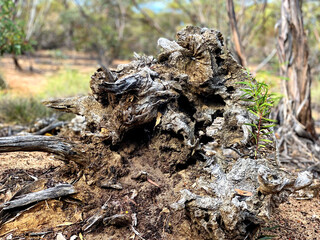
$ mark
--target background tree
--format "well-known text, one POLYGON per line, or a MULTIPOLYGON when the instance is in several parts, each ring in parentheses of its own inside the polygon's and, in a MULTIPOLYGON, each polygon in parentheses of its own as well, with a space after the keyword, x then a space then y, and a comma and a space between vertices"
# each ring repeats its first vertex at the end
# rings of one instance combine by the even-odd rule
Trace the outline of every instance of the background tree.
POLYGON ((26 40, 24 31, 22 26, 20 22, 16 21, 15 16, 16 18, 16 7, 14 2, 10 0, 0 0, 0 55, 7 53, 13 54, 14 55, 18 55, 30 49, 31 47, 28 41, 26 40))
POLYGON ((281 75, 289 79, 283 81, 283 88, 285 96, 284 110, 284 116, 285 124, 290 124, 295 129, 298 134, 316 139, 317 137, 311 112, 311 97, 310 93, 311 87, 311 79, 310 68, 308 60, 309 55, 308 40, 304 30, 302 11, 302 0, 283 0, 281 8, 281 19, 279 27, 278 46, 278 54, 279 58, 281 75))
POLYGON ((235 46, 235 50, 237 59, 239 63, 243 66, 245 66, 247 65, 247 61, 242 44, 238 28, 237 23, 237 21, 234 8, 233 0, 227 0, 227 11, 229 19, 230 26, 232 35, 233 42, 235 46))

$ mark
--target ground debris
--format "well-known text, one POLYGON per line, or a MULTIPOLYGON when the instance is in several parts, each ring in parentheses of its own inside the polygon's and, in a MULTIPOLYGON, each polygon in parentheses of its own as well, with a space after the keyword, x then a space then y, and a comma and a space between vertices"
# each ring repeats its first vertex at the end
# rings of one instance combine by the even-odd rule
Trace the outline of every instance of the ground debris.
POLYGON ((112 216, 106 217, 103 220, 104 225, 114 225, 120 227, 129 225, 131 223, 131 219, 129 215, 127 214, 117 214, 112 216))
POLYGON ((122 187, 121 183, 118 183, 113 181, 107 180, 105 180, 101 182, 100 185, 103 188, 110 188, 114 189, 121 190, 123 189, 123 185, 122 187))

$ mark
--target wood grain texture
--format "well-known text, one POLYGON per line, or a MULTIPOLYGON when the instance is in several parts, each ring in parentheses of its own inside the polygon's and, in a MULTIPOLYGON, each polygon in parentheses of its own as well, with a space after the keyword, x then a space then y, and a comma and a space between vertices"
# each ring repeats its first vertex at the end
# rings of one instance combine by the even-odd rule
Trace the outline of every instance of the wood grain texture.
POLYGON ((3 207, 3 210, 8 210, 28 205, 37 202, 49 199, 57 198, 60 197, 76 193, 76 191, 72 185, 68 184, 60 184, 60 185, 40 191, 23 195, 18 198, 7 202, 1 205, 0 206, 1 207, 3 207))
POLYGON ((37 136, 30 135, 26 136, 13 136, 0 138, 0 152, 30 151, 40 151, 52 153, 61 157, 63 157, 62 160, 67 160, 67 161, 71 160, 83 165, 85 161, 84 158, 76 145, 72 143, 66 141, 60 138, 52 136, 37 136))

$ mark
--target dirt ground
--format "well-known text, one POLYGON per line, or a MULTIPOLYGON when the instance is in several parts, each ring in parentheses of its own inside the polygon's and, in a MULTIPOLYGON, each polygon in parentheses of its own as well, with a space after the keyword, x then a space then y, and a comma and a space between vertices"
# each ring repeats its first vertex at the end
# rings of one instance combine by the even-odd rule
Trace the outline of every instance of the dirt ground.
POLYGON ((320 239, 320 199, 318 198, 307 200, 301 200, 291 197, 289 201, 281 205, 278 210, 273 216, 267 224, 262 230, 262 235, 274 236, 274 239, 310 239, 314 240, 316 239, 320 239))
MULTIPOLYGON (((116 196, 110 204, 125 214, 130 214, 134 211, 142 212, 148 200, 152 199, 159 216, 158 222, 145 222, 147 218, 142 217, 142 221, 138 226, 139 232, 143 233, 144 238, 148 239, 148 229, 161 228, 163 233, 158 239, 176 239, 171 234, 175 224, 171 219, 170 211, 163 206, 159 206, 155 196, 161 196, 161 188, 174 188, 164 182, 159 182, 157 177, 140 183, 141 191, 137 199, 133 198, 134 192, 128 191, 125 195, 116 194, 115 190, 95 188, 94 184, 99 180, 95 178, 94 166, 92 166, 92 174, 82 174, 76 166, 68 165, 61 161, 54 159, 52 155, 45 153, 33 153, 17 152, 15 153, 0 153, 0 204, 9 200, 19 191, 26 182, 32 183, 46 175, 46 180, 42 186, 40 180, 36 186, 30 186, 34 189, 41 189, 59 182, 67 182, 76 181, 75 188, 79 191, 77 195, 56 200, 45 201, 15 217, 14 221, 9 222, 0 228, 0 239, 63 239, 56 236, 58 231, 67 239, 84 239, 88 240, 109 239, 139 239, 131 229, 120 230, 113 226, 97 229, 91 233, 85 233, 79 232, 80 226, 86 218, 94 213, 94 205, 102 206, 108 200, 111 193, 116 196), (56 173, 61 174, 56 177, 56 173), (144 227, 141 223, 146 223, 144 227), (131 233, 129 237, 126 233, 131 233)), ((306 200, 291 197, 288 202, 281 205, 261 230, 259 239, 320 239, 320 196, 317 198, 306 200)), ((53 73, 64 64, 69 64, 78 70, 85 71, 89 68, 95 70, 96 61, 88 59, 76 59, 60 60, 52 65, 52 60, 49 56, 47 64, 44 57, 39 60, 32 60, 33 67, 41 72, 30 73, 26 72, 17 72, 11 63, 11 58, 1 58, 0 63, 0 70, 11 87, 11 91, 23 92, 27 94, 36 94, 37 89, 41 87, 45 80, 44 74, 53 73)), ((180 231, 185 231, 185 235, 178 239, 193 239, 189 223, 182 212, 180 218, 180 231)), ((153 176, 158 176, 162 173, 141 162, 141 169, 146 170, 153 176)), ((183 169, 176 180, 175 185, 183 184, 184 172, 183 169)), ((114 166, 117 166, 117 156, 111 156, 107 161, 114 161, 114 166)), ((122 184, 129 186, 132 180, 128 176, 122 184)), ((21 63, 26 69, 30 63, 26 60, 21 63)), ((126 175, 121 170, 116 170, 118 175, 126 175)), ((168 203, 175 199, 167 199, 168 203)), ((146 216, 151 213, 145 212, 146 216)), ((125 154, 130 155, 130 151, 125 154)), ((143 159, 140 155, 138 159, 143 159)), ((102 162, 105 160, 100 157, 102 162)))
MULTIPOLYGON (((19 239, 55 239, 56 232, 61 232, 68 239, 75 235, 79 237, 78 227, 85 217, 82 212, 84 206, 81 205, 80 201, 87 201, 91 203, 90 196, 86 196, 90 191, 90 194, 95 193, 87 184, 93 184, 83 176, 81 180, 75 185, 77 190, 81 190, 83 192, 71 198, 65 198, 58 200, 51 200, 40 203, 23 213, 14 220, 4 225, 0 230, 0 239, 5 239, 12 234, 19 239), (45 235, 35 236, 44 232, 45 235)), ((311 240, 320 239, 320 198, 304 200, 291 197, 288 202, 281 205, 262 229, 260 233, 260 239, 306 239, 311 240)), ((15 153, 0 153, 0 182, 2 186, 8 186, 11 179, 13 185, 11 190, 0 189, 0 203, 7 201, 19 190, 25 181, 31 181, 52 172, 67 172, 68 167, 62 162, 54 159, 50 154, 44 153, 34 153, 17 152, 15 153)), ((119 231, 113 227, 103 228, 97 230, 92 233, 87 233, 83 234, 84 239, 88 240, 109 239, 128 239, 127 235, 123 236, 119 235, 119 231)), ((181 214, 181 220, 184 224, 186 236, 179 239, 192 239, 192 234, 187 230, 191 228, 181 214)), ((95 197, 101 198, 101 205, 108 197, 108 189, 102 193, 97 191, 95 197)), ((145 191, 156 191, 157 187, 149 183, 144 183, 145 191)), ((127 204, 123 203, 123 212, 130 211, 127 204)), ((159 220, 161 215, 169 217, 164 209, 159 216, 159 220)), ((118 196, 125 202, 127 196, 118 196)), ((138 198, 133 205, 138 204, 141 208, 138 198)), ((75 173, 68 173, 68 179, 75 173)), ((174 238, 160 238, 163 239, 176 239, 174 238)), ((64 178, 60 176, 60 181, 64 178)))

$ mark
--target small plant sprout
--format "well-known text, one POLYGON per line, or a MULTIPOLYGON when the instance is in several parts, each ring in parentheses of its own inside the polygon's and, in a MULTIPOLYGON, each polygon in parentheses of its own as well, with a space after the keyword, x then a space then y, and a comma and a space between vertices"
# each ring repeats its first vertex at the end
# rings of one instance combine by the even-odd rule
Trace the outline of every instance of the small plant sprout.
POLYGON ((271 128, 275 126, 275 120, 269 118, 270 113, 273 106, 277 98, 273 93, 269 93, 269 86, 262 82, 241 81, 243 82, 237 82, 247 86, 247 88, 240 89, 245 93, 241 96, 241 100, 245 101, 250 103, 247 110, 258 118, 255 122, 245 124, 252 127, 252 131, 249 130, 254 138, 254 142, 256 146, 255 153, 255 158, 256 160, 259 149, 268 146, 266 145, 274 142, 265 137, 273 133, 273 128, 271 128))

